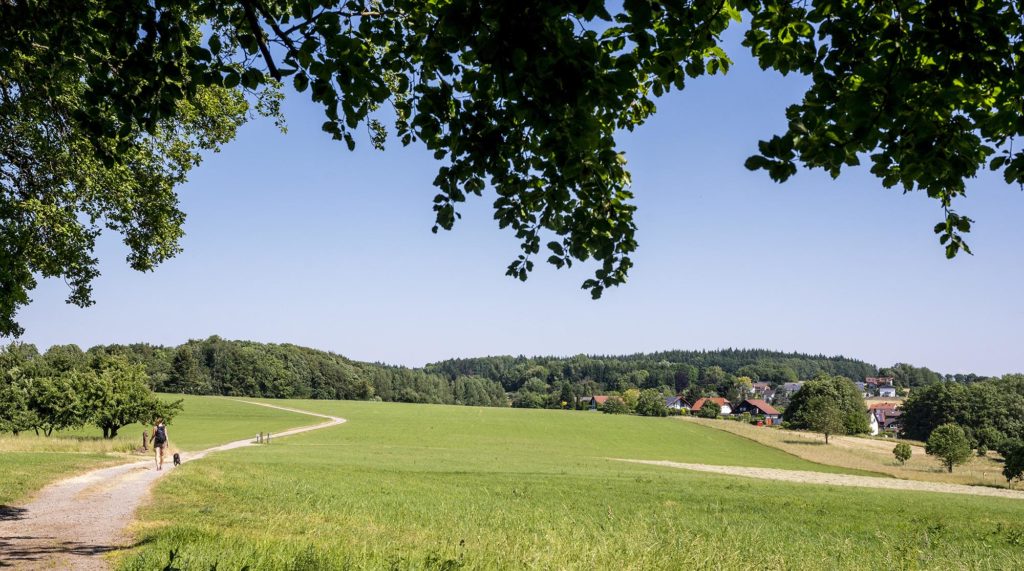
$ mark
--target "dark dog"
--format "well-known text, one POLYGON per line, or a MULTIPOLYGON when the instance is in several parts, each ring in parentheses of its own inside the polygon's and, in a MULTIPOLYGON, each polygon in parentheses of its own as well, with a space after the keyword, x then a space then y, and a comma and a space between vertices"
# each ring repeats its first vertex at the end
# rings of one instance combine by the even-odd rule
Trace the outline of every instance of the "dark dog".
POLYGON ((174 453, 173 456, 173 466, 177 466, 181 464, 181 460, 180 455, 179 453, 174 453))

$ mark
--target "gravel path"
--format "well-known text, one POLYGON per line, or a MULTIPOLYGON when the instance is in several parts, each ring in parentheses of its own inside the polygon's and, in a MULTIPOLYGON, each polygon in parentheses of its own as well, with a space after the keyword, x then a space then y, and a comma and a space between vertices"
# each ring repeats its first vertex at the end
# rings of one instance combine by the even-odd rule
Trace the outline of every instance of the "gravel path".
MULTIPOLYGON (((168 457, 162 471, 156 471, 153 459, 93 471, 49 485, 36 494, 32 501, 24 505, 0 511, 0 568, 100 570, 109 568, 104 554, 131 546, 125 531, 137 508, 148 499, 151 488, 156 481, 175 470, 168 457)), ((243 401, 252 404, 328 419, 323 423, 283 431, 274 435, 274 439, 333 426, 346 422, 342 418, 263 403, 243 401)), ((183 462, 202 459, 206 454, 254 445, 253 439, 246 439, 184 455, 183 462)))
POLYGON ((669 467, 697 471, 762 479, 800 483, 896 490, 948 493, 981 496, 989 496, 1024 500, 1024 491, 957 484, 839 474, 806 471, 683 463, 667 461, 624 459, 612 458, 612 460, 669 467))

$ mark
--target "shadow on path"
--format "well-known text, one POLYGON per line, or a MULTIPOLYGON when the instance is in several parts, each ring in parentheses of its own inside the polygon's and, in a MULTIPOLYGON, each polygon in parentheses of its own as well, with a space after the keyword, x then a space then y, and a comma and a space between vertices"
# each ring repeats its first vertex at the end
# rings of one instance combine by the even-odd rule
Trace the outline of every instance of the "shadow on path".
POLYGON ((26 516, 28 509, 12 506, 0 505, 0 521, 15 521, 23 519, 26 516))

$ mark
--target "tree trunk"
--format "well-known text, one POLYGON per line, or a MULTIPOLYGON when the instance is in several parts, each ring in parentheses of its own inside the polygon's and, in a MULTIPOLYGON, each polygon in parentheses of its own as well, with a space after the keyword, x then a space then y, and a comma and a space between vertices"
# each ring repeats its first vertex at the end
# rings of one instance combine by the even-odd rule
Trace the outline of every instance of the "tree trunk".
POLYGON ((103 437, 105 439, 109 438, 109 429, 105 426, 101 426, 103 437))
POLYGON ((116 437, 119 429, 121 427, 110 427, 110 433, 109 438, 112 439, 116 437))
POLYGON ((948 463, 947 465, 948 469, 948 472, 951 473, 953 472, 953 465, 952 463, 948 463))
POLYGON ((829 442, 829 434, 827 433, 824 434, 825 438, 825 444, 827 445, 829 442))

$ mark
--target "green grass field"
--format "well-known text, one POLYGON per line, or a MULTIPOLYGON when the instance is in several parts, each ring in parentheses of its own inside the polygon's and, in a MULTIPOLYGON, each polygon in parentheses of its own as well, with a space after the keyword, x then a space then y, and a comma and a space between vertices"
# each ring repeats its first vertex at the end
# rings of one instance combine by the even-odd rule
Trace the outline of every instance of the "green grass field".
MULTIPOLYGON (((146 426, 132 425, 122 429, 113 441, 104 441, 98 428, 92 427, 60 432, 49 438, 26 434, 15 437, 8 435, 0 436, 0 504, 7 504, 23 499, 49 482, 96 467, 140 459, 144 456, 128 453, 135 447, 141 445, 141 435, 146 426)), ((287 428, 319 423, 318 419, 305 415, 218 398, 186 396, 183 413, 168 427, 172 446, 185 451, 197 450, 247 437, 260 431, 273 433, 287 428)), ((183 398, 170 395, 161 395, 165 398, 183 398)))
POLYGON ((137 529, 140 546, 120 559, 122 569, 154 569, 166 563, 169 550, 178 549, 180 568, 259 569, 688 569, 849 569, 1018 569, 1024 567, 1024 503, 986 498, 778 483, 613 462, 609 456, 840 472, 720 431, 678 421, 584 413, 353 402, 289 401, 288 405, 348 417, 346 425, 279 440, 274 445, 226 452, 183 467, 157 486, 153 504, 143 509, 137 529))

